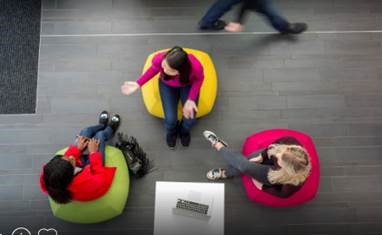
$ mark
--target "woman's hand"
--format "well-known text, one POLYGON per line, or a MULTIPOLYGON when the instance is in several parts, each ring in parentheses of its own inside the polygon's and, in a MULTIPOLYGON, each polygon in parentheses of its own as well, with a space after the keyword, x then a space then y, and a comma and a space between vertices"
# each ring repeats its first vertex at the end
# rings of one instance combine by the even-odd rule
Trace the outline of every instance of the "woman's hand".
POLYGON ((260 154, 256 157, 252 158, 249 160, 250 162, 261 163, 263 162, 263 158, 261 154, 260 154))
POLYGON ((87 147, 89 140, 89 138, 84 136, 77 136, 77 142, 76 140, 77 144, 76 142, 77 147, 81 152, 87 147))
POLYGON ((262 183, 258 181, 253 178, 252 177, 252 181, 256 187, 257 188, 260 190, 262 190, 263 183, 262 185, 262 183))
POLYGON ((94 138, 93 138, 89 140, 88 147, 88 151, 90 154, 98 151, 98 146, 99 148, 100 141, 94 138))
POLYGON ((185 104, 184 103, 183 111, 183 115, 184 117, 189 119, 190 118, 194 118, 194 112, 196 113, 198 110, 196 104, 193 100, 187 100, 185 104))
POLYGON ((125 95, 129 95, 133 93, 140 87, 138 83, 137 82, 129 81, 125 81, 123 85, 121 87, 121 92, 125 95))

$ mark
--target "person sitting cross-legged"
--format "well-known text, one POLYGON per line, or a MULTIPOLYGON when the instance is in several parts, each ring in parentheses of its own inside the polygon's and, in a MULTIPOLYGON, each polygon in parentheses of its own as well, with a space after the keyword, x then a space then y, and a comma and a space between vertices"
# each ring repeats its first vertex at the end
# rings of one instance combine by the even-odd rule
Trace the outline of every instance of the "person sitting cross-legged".
POLYGON ((302 185, 310 173, 311 167, 310 159, 307 152, 295 138, 287 136, 280 138, 267 147, 256 152, 248 159, 239 153, 235 153, 228 148, 228 144, 217 136, 215 133, 207 130, 203 132, 204 137, 208 140, 228 164, 226 168, 218 168, 210 170, 207 174, 207 178, 211 180, 225 179, 230 178, 244 174, 251 176, 256 187, 275 196, 283 198, 287 198, 300 189, 302 185))
POLYGON ((63 155, 55 155, 43 168, 40 177, 40 187, 42 191, 50 196, 56 203, 66 204, 73 200, 80 201, 88 201, 93 200, 102 196, 108 191, 112 183, 116 171, 116 167, 105 167, 105 151, 106 143, 114 135, 120 124, 120 116, 117 114, 112 116, 109 123, 109 115, 107 111, 103 111, 99 116, 99 124, 82 129, 75 141, 75 144, 69 146, 63 155), (89 153, 88 155, 81 155, 87 149, 89 153))

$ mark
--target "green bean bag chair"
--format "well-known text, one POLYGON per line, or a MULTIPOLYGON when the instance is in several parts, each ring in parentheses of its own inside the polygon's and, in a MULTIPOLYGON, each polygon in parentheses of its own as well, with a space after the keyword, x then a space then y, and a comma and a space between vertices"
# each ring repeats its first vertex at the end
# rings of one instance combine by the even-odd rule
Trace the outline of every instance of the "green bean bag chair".
MULTIPOLYGON (((50 206, 54 215, 58 218, 69 222, 85 224, 96 223, 112 219, 122 213, 127 200, 129 189, 129 174, 126 162, 122 152, 115 147, 107 146, 105 152, 106 156, 105 163, 106 166, 117 167, 117 169, 113 179, 113 182, 108 192, 100 198, 90 201, 85 202, 75 201, 65 204, 59 204, 50 198, 49 199, 50 206)), ((62 155, 63 155, 66 149, 62 149, 56 153, 62 155)))

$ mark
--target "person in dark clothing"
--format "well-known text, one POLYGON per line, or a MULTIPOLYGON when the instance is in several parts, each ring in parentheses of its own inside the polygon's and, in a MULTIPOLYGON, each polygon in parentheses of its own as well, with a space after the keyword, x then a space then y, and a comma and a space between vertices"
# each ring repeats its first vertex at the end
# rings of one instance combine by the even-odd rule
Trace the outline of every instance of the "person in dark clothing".
POLYGON ((223 30, 227 23, 220 19, 226 12, 230 11, 233 6, 243 1, 241 0, 216 0, 214 4, 210 7, 206 13, 199 22, 199 28, 202 30, 223 30))
POLYGON ((298 34, 303 32, 307 29, 307 25, 304 23, 290 23, 283 17, 279 14, 268 0, 243 0, 242 5, 237 15, 235 22, 231 22, 225 26, 225 30, 231 32, 239 32, 243 31, 243 25, 248 11, 254 11, 261 14, 265 16, 274 29, 283 34, 298 34))
POLYGON ((225 179, 230 178, 244 174, 251 176, 256 187, 275 196, 283 198, 287 198, 300 189, 310 172, 311 166, 310 159, 306 151, 295 138, 286 136, 277 140, 266 148, 257 151, 251 155, 248 159, 239 153, 236 153, 228 149, 228 144, 219 138, 212 132, 207 130, 203 132, 204 136, 227 162, 228 166, 224 168, 218 168, 210 170, 206 175, 208 179, 212 180, 225 179))
POLYGON ((217 0, 208 10, 202 18, 199 23, 199 28, 202 30, 221 30, 226 27, 226 31, 236 32, 240 32, 243 28, 241 24, 244 18, 245 13, 249 10, 255 11, 265 16, 270 22, 273 27, 278 31, 282 33, 289 33, 294 34, 303 32, 307 29, 307 25, 303 23, 290 23, 281 16, 273 7, 270 0, 217 0), (227 25, 223 20, 219 19, 235 5, 241 3, 242 3, 240 10, 235 23, 233 22, 227 25))

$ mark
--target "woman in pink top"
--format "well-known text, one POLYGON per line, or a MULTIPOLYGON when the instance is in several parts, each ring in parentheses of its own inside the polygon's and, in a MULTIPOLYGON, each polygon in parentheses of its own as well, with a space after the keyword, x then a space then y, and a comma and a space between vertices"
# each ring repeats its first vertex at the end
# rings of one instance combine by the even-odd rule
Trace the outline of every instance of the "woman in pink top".
POLYGON ((159 89, 164 112, 165 116, 164 121, 167 132, 166 137, 166 142, 170 149, 174 149, 176 144, 176 139, 179 134, 183 146, 189 146, 191 138, 190 133, 192 127, 195 122, 195 115, 197 111, 197 102, 200 89, 204 79, 203 67, 196 57, 191 54, 187 54, 181 47, 176 46, 166 52, 159 52, 153 57, 151 66, 136 82, 126 81, 121 88, 123 94, 130 95, 147 82, 153 78, 156 74, 160 73, 159 84, 159 89), (179 123, 177 119, 177 109, 179 98, 183 105, 183 119, 179 123))

